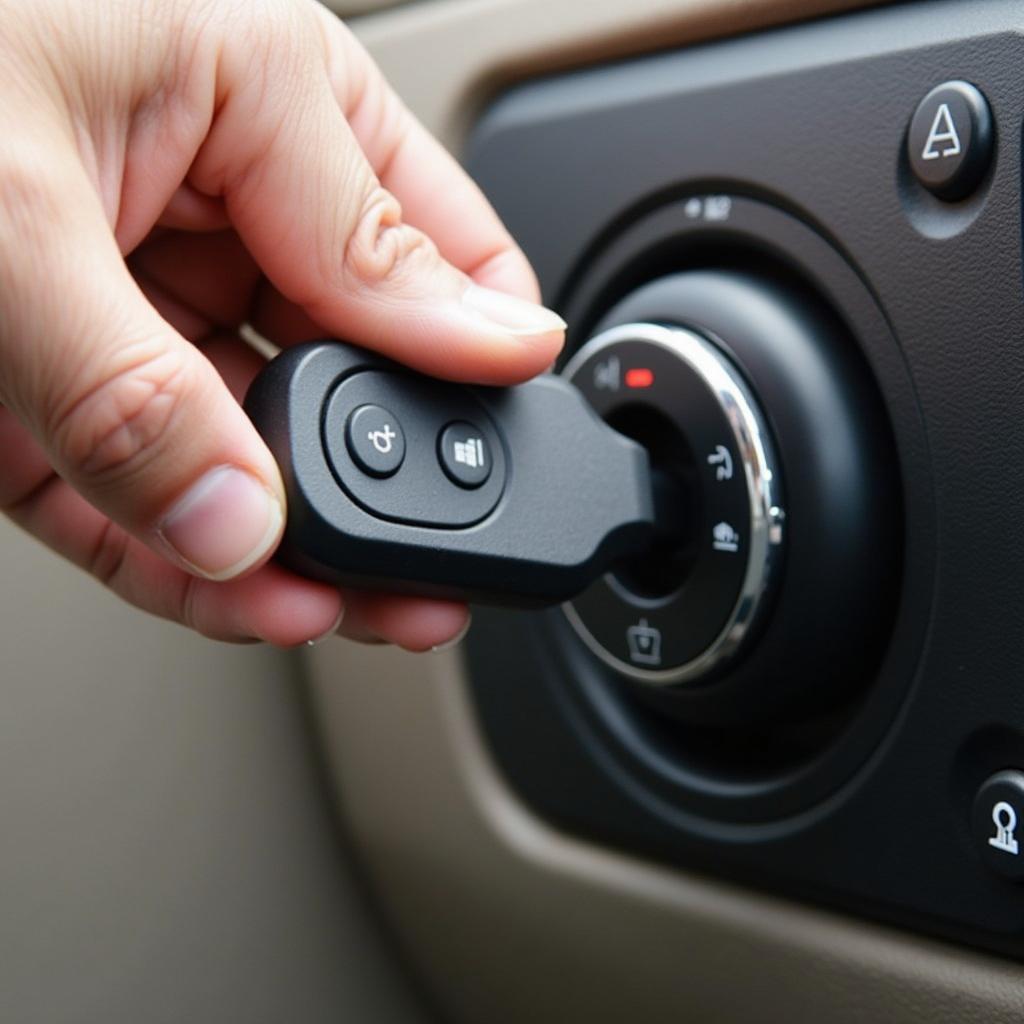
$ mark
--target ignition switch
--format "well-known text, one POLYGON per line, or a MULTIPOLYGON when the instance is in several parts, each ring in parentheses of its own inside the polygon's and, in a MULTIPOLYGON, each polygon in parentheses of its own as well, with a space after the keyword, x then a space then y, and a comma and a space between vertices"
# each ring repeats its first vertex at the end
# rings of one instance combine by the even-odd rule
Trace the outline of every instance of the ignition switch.
POLYGON ((567 365, 564 375, 580 389, 601 417, 648 449, 656 472, 675 483, 675 492, 685 497, 675 536, 645 554, 624 562, 564 608, 571 622, 592 651, 624 675, 651 684, 678 684, 704 675, 737 654, 765 607, 781 553, 784 527, 782 483, 774 446, 762 412, 736 367, 709 339, 690 329, 651 323, 634 323, 607 329, 584 346, 567 365))
POLYGON ((655 475, 671 478, 686 500, 677 513, 676 538, 643 557, 627 557, 563 609, 587 647, 620 676, 646 685, 632 687, 634 697, 690 722, 723 725, 803 718, 840 706, 871 673, 889 633, 902 571, 902 513, 899 474, 886 413, 867 365, 843 324, 816 292, 762 261, 760 270, 724 268, 683 271, 654 280, 622 298, 598 323, 595 334, 568 363, 566 373, 605 420, 648 448, 655 475))

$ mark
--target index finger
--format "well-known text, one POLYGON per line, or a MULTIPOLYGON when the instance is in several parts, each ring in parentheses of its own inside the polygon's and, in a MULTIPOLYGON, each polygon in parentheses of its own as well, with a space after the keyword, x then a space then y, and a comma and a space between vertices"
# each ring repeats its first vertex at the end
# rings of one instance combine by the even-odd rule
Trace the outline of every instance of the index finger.
POLYGON ((447 260, 481 284, 535 302, 540 301, 540 288, 528 260, 502 223, 487 198, 449 152, 422 125, 398 97, 361 43, 337 17, 321 8, 322 19, 328 34, 329 72, 332 88, 351 129, 382 184, 401 201, 405 220, 429 236, 447 260))

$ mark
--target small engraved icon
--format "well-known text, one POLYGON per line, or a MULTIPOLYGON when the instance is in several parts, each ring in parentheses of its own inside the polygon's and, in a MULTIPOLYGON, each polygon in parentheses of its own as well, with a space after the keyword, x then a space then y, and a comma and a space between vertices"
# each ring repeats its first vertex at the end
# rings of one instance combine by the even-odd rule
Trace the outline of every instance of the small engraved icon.
POLYGON ((661 664, 661 647, 662 635, 660 630, 651 626, 645 618, 641 618, 637 624, 629 627, 626 631, 630 660, 638 664, 657 665, 661 664))
POLYGON ((389 424, 385 424, 383 429, 369 432, 368 438, 379 453, 386 455, 391 453, 393 446, 393 442, 397 435, 392 429, 389 424))
POLYGON ((992 812, 992 819, 996 829, 996 834, 988 839, 988 844, 997 849, 1012 855, 1019 855, 1019 844, 1014 835, 1014 831, 1017 825, 1017 814, 1011 805, 1004 801, 999 801, 994 806, 992 812))
POLYGON ((613 355, 595 366, 593 378, 595 388, 613 391, 620 390, 620 375, 621 369, 619 357, 613 355))
POLYGON ((466 465, 471 468, 478 468, 484 466, 484 454, 483 443, 480 438, 470 438, 464 441, 455 441, 453 445, 455 462, 466 465))
POLYGON ((733 473, 733 463, 731 455, 728 449, 722 445, 717 445, 714 452, 707 457, 707 463, 717 467, 716 472, 716 479, 719 481, 727 481, 732 479, 733 473))
POLYGON ((725 522, 720 522, 712 529, 713 537, 713 549, 725 552, 738 552, 740 537, 733 527, 729 524, 725 522))
POLYGON ((958 156, 962 151, 961 143, 948 104, 942 103, 938 108, 931 128, 921 155, 923 160, 930 160, 958 156))

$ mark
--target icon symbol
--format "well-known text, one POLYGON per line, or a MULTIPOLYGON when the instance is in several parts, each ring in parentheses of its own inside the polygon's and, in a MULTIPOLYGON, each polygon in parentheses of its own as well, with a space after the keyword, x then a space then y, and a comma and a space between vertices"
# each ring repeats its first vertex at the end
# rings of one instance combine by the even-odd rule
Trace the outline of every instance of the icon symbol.
POLYGON ((724 221, 729 218, 731 211, 731 198, 725 195, 707 196, 704 205, 704 216, 707 221, 724 221))
POLYGON ((731 525, 723 521, 714 526, 712 531, 713 535, 713 549, 725 552, 737 552, 739 547, 739 542, 740 538, 738 534, 731 525))
POLYGON ((732 479, 733 473, 733 463, 731 455, 728 449, 722 445, 717 445, 714 452, 707 457, 707 463, 717 467, 716 472, 716 479, 719 481, 727 481, 732 479))
POLYGON ((593 379, 595 388, 613 391, 619 390, 620 384, 620 374, 621 370, 619 358, 616 356, 612 356, 595 366, 593 379))
POLYGON ((961 143, 948 104, 942 103, 938 108, 921 155, 923 160, 932 160, 956 156, 962 152, 961 143))
POLYGON ((700 219, 703 212, 703 201, 698 197, 692 197, 684 204, 684 212, 686 217, 690 219, 700 219))
POLYGON ((397 435, 391 428, 389 423, 386 423, 382 430, 370 431, 368 434, 368 438, 372 443, 375 449, 381 454, 386 455, 391 453, 393 446, 393 442, 397 435))
POLYGON ((1019 845, 1014 833, 1017 823, 1017 815, 1012 806, 1004 801, 998 801, 992 809, 992 819, 996 829, 996 834, 988 839, 988 844, 997 849, 1012 855, 1018 855, 1019 845))
POLYGON ((660 630, 651 626, 645 618, 641 618, 637 624, 629 627, 626 631, 630 660, 638 664, 657 665, 661 664, 661 645, 662 635, 660 630))
POLYGON ((454 458, 455 462, 463 464, 473 469, 483 467, 484 463, 483 441, 479 438, 471 438, 461 442, 457 441, 453 442, 454 458))

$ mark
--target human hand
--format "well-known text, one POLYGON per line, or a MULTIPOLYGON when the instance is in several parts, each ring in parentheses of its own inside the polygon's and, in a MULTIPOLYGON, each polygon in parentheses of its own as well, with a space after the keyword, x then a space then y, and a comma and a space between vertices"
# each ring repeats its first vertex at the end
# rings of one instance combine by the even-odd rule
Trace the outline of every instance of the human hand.
POLYGON ((549 366, 561 344, 563 323, 536 304, 538 286, 526 261, 472 182, 402 106, 347 28, 312 0, 0 0, 0 356, 0 505, 19 524, 138 606, 219 639, 293 645, 332 632, 344 609, 343 634, 426 650, 460 633, 468 612, 458 603, 336 590, 268 562, 284 528, 284 493, 277 466, 238 403, 261 360, 238 336, 246 322, 278 346, 324 335, 338 335, 437 376, 489 383, 515 383, 549 366))

